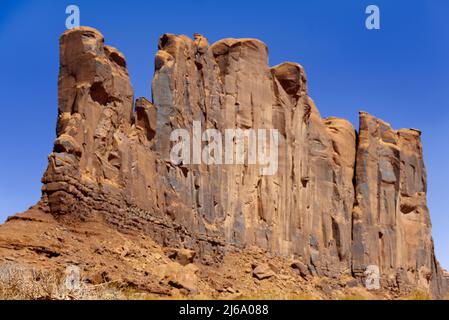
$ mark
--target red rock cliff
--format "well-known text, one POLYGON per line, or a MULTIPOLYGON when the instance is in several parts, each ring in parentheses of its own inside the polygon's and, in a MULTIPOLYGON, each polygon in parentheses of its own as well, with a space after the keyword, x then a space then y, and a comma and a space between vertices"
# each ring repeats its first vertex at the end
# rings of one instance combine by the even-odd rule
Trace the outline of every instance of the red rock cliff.
POLYGON ((381 286, 391 288, 419 288, 440 296, 446 290, 441 269, 434 256, 430 218, 426 203, 426 178, 419 132, 414 130, 393 130, 388 124, 365 113, 361 113, 359 133, 346 120, 334 118, 322 119, 308 92, 305 71, 299 64, 289 62, 270 68, 268 64, 268 49, 261 41, 253 39, 226 39, 209 46, 207 39, 199 35, 194 38, 167 34, 160 37, 155 63, 152 102, 140 97, 135 104, 124 55, 104 43, 103 35, 89 27, 65 32, 60 39, 61 57, 59 84, 59 111, 56 140, 43 181, 42 207, 62 222, 101 219, 120 230, 141 230, 163 245, 194 249, 203 263, 215 263, 227 252, 253 246, 261 248, 272 254, 301 260, 313 275, 333 277, 349 274, 363 277, 368 266, 377 265, 381 274, 381 286), (200 122, 203 129, 277 129, 279 133, 278 169, 275 175, 262 175, 260 165, 237 165, 173 164, 169 157, 171 131, 182 128, 191 129, 194 121, 200 122))

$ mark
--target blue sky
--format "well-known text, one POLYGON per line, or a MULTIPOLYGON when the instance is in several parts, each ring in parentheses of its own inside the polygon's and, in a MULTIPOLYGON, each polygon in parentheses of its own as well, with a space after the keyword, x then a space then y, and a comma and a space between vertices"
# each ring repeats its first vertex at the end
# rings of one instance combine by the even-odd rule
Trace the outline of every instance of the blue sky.
POLYGON ((428 174, 428 196, 437 255, 444 267, 449 268, 449 217, 447 213, 449 194, 449 29, 446 17, 449 13, 449 1, 442 0, 422 1, 377 0, 365 1, 285 1, 281 0, 261 1, 130 1, 8 1, 0 0, 0 144, 0 222, 12 214, 23 211, 38 201, 41 187, 40 180, 54 141, 57 110, 58 39, 65 28, 65 7, 70 4, 78 5, 81 12, 81 24, 97 28, 104 34, 107 43, 118 48, 126 56, 136 96, 151 96, 150 86, 158 37, 165 33, 187 34, 191 36, 196 32, 203 34, 212 42, 227 37, 254 37, 263 40, 269 47, 271 66, 286 61, 300 62, 308 74, 310 94, 317 104, 322 116, 335 116, 347 118, 358 128, 358 110, 364 110, 389 122, 396 128, 418 128, 422 130, 425 158, 428 174), (365 8, 370 4, 379 5, 381 12, 381 30, 371 32, 365 28, 365 8))

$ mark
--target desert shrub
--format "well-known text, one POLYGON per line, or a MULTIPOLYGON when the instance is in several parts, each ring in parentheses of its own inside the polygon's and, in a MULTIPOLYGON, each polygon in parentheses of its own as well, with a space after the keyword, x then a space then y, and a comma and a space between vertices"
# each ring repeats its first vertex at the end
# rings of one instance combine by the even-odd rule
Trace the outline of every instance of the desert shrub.
POLYGON ((121 295, 120 291, 112 286, 105 284, 96 286, 87 284, 80 281, 77 285, 71 284, 72 279, 69 279, 66 273, 59 271, 51 271, 22 266, 17 264, 7 263, 0 266, 0 300, 86 300, 109 299, 120 299, 121 295))

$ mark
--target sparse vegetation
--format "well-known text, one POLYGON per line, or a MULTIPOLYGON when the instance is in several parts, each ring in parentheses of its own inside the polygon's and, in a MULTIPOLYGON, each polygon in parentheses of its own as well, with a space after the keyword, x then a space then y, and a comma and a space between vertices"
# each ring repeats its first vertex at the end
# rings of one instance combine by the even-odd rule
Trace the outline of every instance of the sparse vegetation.
POLYGON ((297 293, 299 294, 289 293, 284 293, 280 291, 265 291, 261 292, 258 292, 251 295, 243 295, 238 297, 237 299, 240 300, 314 300, 319 299, 317 298, 319 297, 310 295, 297 293))
POLYGON ((111 286, 105 285, 96 286, 86 284, 81 281, 79 286, 75 288, 71 288, 66 285, 67 281, 65 274, 62 272, 41 270, 9 263, 0 266, 0 300, 86 300, 109 299, 123 299, 119 290, 111 286))
POLYGON ((367 300, 367 298, 362 296, 354 295, 350 295, 343 297, 342 300, 356 300, 358 301, 363 300, 367 300))
POLYGON ((432 300, 432 299, 429 294, 421 291, 416 291, 411 294, 407 296, 404 297, 404 300, 432 300))

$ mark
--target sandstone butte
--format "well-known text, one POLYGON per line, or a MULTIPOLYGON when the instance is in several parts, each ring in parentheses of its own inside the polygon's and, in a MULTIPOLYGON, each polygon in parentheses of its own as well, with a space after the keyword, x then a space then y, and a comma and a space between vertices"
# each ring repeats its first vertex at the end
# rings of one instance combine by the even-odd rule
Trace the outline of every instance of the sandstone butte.
POLYGON ((447 275, 436 260, 426 199, 426 176, 419 131, 411 129, 394 130, 389 124, 365 112, 360 112, 360 127, 357 132, 348 121, 334 117, 323 119, 308 94, 306 74, 300 64, 288 62, 269 68, 267 46, 257 39, 224 39, 210 45, 205 37, 195 33, 194 39, 165 33, 159 40, 152 86, 152 99, 140 98, 135 101, 124 55, 104 42, 103 36, 95 29, 82 27, 67 31, 60 37, 60 61, 57 136, 44 176, 41 201, 26 212, 11 217, 0 228, 0 261, 57 270, 73 264, 81 268, 84 280, 93 283, 116 281, 151 294, 169 297, 175 293, 213 297, 277 295, 274 291, 319 298, 342 298, 352 290, 371 298, 396 298, 419 291, 440 299, 447 296, 447 275), (173 165, 169 158, 170 134, 175 128, 192 128, 192 121, 200 121, 203 128, 276 129, 280 132, 278 173, 271 176, 262 176, 257 165, 173 165), (373 266, 380 271, 380 289, 369 291, 364 288, 367 268, 373 266))

